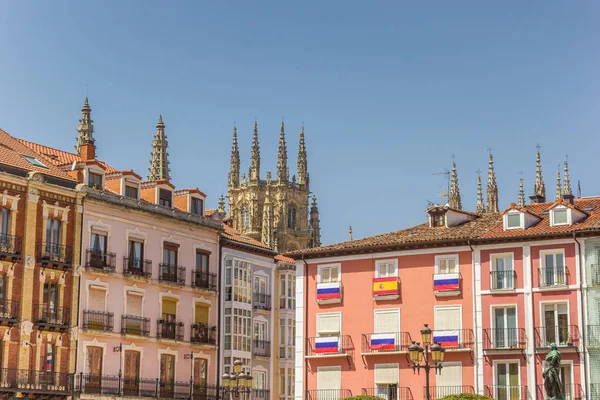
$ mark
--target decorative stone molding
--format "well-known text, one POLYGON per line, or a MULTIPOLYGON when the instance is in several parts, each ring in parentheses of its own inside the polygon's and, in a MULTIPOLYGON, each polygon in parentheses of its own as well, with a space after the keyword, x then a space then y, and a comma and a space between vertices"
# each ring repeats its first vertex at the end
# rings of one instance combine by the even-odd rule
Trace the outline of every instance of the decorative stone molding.
POLYGON ((35 171, 30 171, 28 174, 28 178, 30 181, 42 183, 45 181, 44 175, 42 173, 35 171))
POLYGON ((30 321, 26 320, 21 322, 21 332, 26 335, 30 335, 32 333, 34 324, 30 321))
POLYGON ((44 200, 42 200, 43 206, 43 217, 46 218, 53 217, 51 218, 61 219, 61 221, 66 222, 68 221, 68 214, 71 206, 61 207, 57 201, 53 204, 49 204, 44 200))
POLYGON ((10 208, 10 210, 15 211, 18 209, 18 204, 20 199, 20 195, 16 194, 18 195, 13 196, 9 195, 7 190, 4 190, 0 195, 0 204, 4 207, 10 208))
POLYGON ((10 342, 10 332, 12 328, 10 327, 8 327, 4 332, 3 338, 2 341, 5 342, 10 342))

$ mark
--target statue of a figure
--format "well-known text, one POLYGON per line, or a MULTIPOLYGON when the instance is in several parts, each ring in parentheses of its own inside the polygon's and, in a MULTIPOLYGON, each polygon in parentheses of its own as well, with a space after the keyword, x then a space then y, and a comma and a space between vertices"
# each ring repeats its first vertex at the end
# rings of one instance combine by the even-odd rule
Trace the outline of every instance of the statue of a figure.
POLYGON ((547 355, 544 364, 542 376, 544 380, 544 387, 546 394, 546 400, 564 400, 564 396, 560 376, 560 364, 561 356, 556 344, 552 343, 550 346, 550 351, 547 355))

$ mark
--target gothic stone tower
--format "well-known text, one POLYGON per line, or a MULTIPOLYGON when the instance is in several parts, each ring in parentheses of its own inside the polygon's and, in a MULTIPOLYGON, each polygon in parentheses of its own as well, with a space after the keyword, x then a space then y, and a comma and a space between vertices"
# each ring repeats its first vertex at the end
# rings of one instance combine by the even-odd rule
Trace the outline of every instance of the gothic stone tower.
POLYGON ((290 179, 287 161, 287 148, 285 136, 284 123, 281 124, 276 175, 273 181, 270 171, 266 173, 266 179, 261 179, 258 127, 255 121, 249 171, 247 177, 244 173, 240 178, 240 161, 236 127, 234 130, 228 186, 229 214, 233 227, 249 237, 260 241, 281 252, 320 246, 320 225, 316 197, 309 203, 309 175, 307 171, 307 158, 303 126, 300 133, 299 142, 297 174, 290 179))

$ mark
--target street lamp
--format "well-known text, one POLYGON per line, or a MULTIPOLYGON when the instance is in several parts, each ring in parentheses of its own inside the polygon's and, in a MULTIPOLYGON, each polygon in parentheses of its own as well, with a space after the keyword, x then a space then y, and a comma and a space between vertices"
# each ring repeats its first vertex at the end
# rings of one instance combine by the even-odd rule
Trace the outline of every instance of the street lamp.
POLYGON ((233 362, 233 374, 222 374, 222 386, 223 398, 226 394, 230 394, 235 399, 239 399, 240 395, 251 394, 251 389, 253 377, 245 374, 241 371, 242 361, 238 359, 233 362))
POLYGON ((432 331, 426 323, 421 331, 422 342, 424 347, 420 347, 420 343, 411 342, 413 343, 408 348, 414 374, 424 368, 426 375, 426 400, 431 400, 430 392, 429 373, 432 368, 437 372, 442 370, 442 363, 444 359, 444 355, 445 349, 438 343, 431 344, 432 331), (430 355, 433 362, 430 366, 430 355), (423 364, 420 363, 424 360, 423 364))

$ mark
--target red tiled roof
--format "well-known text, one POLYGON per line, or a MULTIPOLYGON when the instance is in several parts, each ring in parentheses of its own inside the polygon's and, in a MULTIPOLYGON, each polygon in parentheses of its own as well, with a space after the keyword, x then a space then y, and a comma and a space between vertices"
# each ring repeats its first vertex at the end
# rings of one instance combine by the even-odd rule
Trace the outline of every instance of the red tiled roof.
POLYGON ((287 257, 283 255, 279 254, 279 255, 274 256, 275 260, 284 262, 292 264, 295 264, 295 260, 289 257, 287 257))
POLYGON ((15 138, 6 132, 0 129, 0 163, 10 166, 28 171, 35 171, 50 176, 69 181, 77 181, 76 179, 60 169, 55 165, 53 160, 22 143, 19 139, 15 138), (34 165, 20 155, 24 155, 35 158, 48 167, 46 168, 34 165))
POLYGON ((227 225, 223 224, 224 231, 222 234, 222 236, 227 239, 240 243, 262 248, 267 250, 271 250, 267 245, 261 242, 244 235, 240 232, 227 225))
POLYGON ((197 188, 190 188, 186 189, 179 189, 174 191, 174 196, 183 195, 190 193, 199 194, 204 197, 206 197, 206 194, 202 192, 197 188))
MULTIPOLYGON (((43 155, 50 160, 54 165, 59 166, 71 165, 74 161, 81 162, 81 157, 77 154, 64 151, 21 139, 16 139, 26 146, 36 152, 43 155)), ((99 164, 104 167, 106 174, 117 172, 117 170, 102 161, 98 161, 99 164)))
POLYGON ((204 214, 207 217, 211 217, 216 211, 217 213, 217 209, 215 208, 211 209, 205 209, 204 214))

